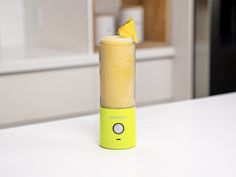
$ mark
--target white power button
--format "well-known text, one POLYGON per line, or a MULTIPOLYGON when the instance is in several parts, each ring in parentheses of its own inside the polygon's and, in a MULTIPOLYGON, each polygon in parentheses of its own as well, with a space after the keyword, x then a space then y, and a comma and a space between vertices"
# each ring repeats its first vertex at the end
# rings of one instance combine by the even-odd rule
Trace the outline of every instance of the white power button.
POLYGON ((113 129, 114 133, 119 134, 123 133, 124 129, 123 123, 122 125, 121 123, 117 123, 113 125, 113 129))

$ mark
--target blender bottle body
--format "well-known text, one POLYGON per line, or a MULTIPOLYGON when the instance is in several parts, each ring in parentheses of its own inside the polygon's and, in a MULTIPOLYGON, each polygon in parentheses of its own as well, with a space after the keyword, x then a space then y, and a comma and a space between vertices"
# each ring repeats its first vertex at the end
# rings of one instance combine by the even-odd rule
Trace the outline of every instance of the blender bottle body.
POLYGON ((136 144, 136 134, 135 111, 135 52, 135 46, 131 38, 123 38, 116 36, 112 36, 110 37, 106 37, 101 40, 99 48, 100 72, 100 140, 100 145, 105 148, 116 149, 124 149, 134 147, 136 144))

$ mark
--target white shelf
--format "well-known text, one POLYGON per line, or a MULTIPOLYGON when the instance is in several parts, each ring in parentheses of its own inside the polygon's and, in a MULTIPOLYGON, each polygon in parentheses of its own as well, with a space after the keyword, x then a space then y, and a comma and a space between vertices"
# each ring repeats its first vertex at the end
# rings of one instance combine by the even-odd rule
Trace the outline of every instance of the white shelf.
MULTIPOLYGON (((98 53, 92 54, 79 54, 75 52, 67 50, 60 50, 56 49, 39 47, 25 46, 17 46, 19 47, 3 48, 0 51, 0 74, 7 74, 12 73, 25 72, 56 69, 71 67, 76 67, 94 65, 98 65, 99 60, 98 57, 98 53)), ((137 49, 136 56, 137 60, 145 60, 174 57, 175 51, 173 47, 169 46, 167 47, 163 47, 144 49, 137 49)))
MULTIPOLYGON (((119 0, 112 2, 105 0, 96 1, 90 0, 87 1, 79 0, 73 3, 69 3, 65 0, 63 0, 58 3, 56 1, 41 1, 36 3, 30 0, 24 1, 19 0, 18 4, 14 10, 18 12, 17 14, 9 18, 12 14, 9 14, 10 4, 5 2, 1 5, 2 9, 8 9, 1 12, 0 16, 6 17, 6 23, 0 22, 0 26, 5 26, 6 29, 15 29, 15 31, 9 30, 4 30, 0 31, 0 60, 0 74, 4 74, 35 71, 55 69, 93 65, 98 65, 98 54, 93 52, 94 47, 93 40, 94 30, 93 23, 94 9, 95 13, 115 11, 113 9, 119 9, 120 5, 121 5, 119 0), (20 37, 20 39, 16 39, 15 34, 20 37), (101 4, 106 4, 106 7, 101 4), (57 6, 53 5, 57 3, 57 6), (25 16, 21 14, 27 14, 25 16), (13 47, 18 45, 18 47, 13 47)), ((149 48, 143 48, 137 49, 136 55, 138 60, 146 60, 162 58, 170 58, 174 56, 176 52, 172 46, 164 47, 154 46, 149 48)))

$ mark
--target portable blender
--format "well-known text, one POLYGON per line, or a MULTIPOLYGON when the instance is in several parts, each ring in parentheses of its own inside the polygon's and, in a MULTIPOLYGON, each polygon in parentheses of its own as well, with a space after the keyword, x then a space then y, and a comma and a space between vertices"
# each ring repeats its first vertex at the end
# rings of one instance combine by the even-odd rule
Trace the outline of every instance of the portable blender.
MULTIPOLYGON (((101 39, 99 49, 100 71, 100 146, 110 149, 125 149, 130 148, 136 146, 136 134, 135 111, 135 102, 134 98, 135 94, 134 92, 135 76, 135 45, 131 35, 131 37, 125 36, 126 37, 118 36, 109 36, 101 39)), ((128 21, 125 25, 129 25, 128 21)), ((134 28, 134 22, 133 25, 134 28)))

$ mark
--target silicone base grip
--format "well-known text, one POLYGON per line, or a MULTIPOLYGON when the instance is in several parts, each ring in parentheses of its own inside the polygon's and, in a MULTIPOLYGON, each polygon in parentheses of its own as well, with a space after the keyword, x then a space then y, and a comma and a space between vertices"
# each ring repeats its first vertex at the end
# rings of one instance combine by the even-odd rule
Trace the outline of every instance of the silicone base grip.
POLYGON ((135 107, 122 109, 112 109, 101 107, 100 110, 100 146, 105 148, 112 149, 126 149, 131 148, 136 146, 136 128, 135 107))

